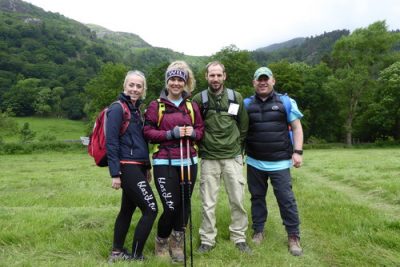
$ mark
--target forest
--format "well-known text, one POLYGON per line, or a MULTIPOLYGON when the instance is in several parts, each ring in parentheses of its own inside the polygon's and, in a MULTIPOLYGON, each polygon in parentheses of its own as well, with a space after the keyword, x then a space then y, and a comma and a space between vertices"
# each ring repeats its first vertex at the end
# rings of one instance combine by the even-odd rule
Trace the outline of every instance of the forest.
POLYGON ((226 66, 227 78, 226 85, 240 92, 245 97, 253 95, 252 80, 254 71, 260 66, 267 66, 273 70, 276 82, 275 90, 287 94, 296 100, 304 116, 302 120, 306 143, 341 142, 347 144, 385 141, 400 142, 400 31, 389 31, 385 21, 379 21, 353 31, 339 30, 312 37, 303 38, 294 42, 268 49, 263 48, 252 51, 238 49, 233 43, 209 57, 198 57, 186 55, 164 48, 153 47, 134 34, 114 33, 96 25, 85 25, 56 13, 47 12, 23 1, 0 0, 0 125, 4 132, 5 118, 17 116, 55 117, 91 121, 99 111, 113 101, 122 88, 123 78, 128 70, 137 68, 145 72, 148 82, 147 103, 157 97, 164 86, 164 73, 167 66, 172 60, 185 60, 191 65, 198 83, 195 93, 207 87, 204 77, 204 67, 210 60, 219 60, 226 66))

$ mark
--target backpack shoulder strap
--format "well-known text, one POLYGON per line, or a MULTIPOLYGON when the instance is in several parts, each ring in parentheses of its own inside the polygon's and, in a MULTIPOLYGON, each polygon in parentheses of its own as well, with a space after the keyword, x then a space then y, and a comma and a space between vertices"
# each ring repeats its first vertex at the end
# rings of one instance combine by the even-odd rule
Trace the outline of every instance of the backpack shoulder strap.
POLYGON ((206 88, 205 90, 201 91, 201 96, 202 104, 201 109, 203 117, 204 118, 205 118, 208 110, 209 105, 208 104, 208 92, 206 88))
POLYGON ((237 103, 236 96, 235 92, 233 92, 235 91, 229 88, 227 88, 228 102, 231 103, 237 103))
POLYGON ((120 129, 120 135, 123 135, 126 131, 129 125, 129 124, 131 117, 131 113, 127 104, 124 102, 120 100, 117 101, 113 103, 118 103, 121 105, 123 113, 123 122, 120 129))
POLYGON ((158 105, 158 116, 157 127, 159 127, 165 112, 165 103, 162 102, 160 98, 157 99, 158 105))
POLYGON ((191 100, 187 99, 186 100, 186 106, 189 112, 191 119, 193 126, 195 122, 194 113, 193 106, 191 100))
POLYGON ((284 94, 278 94, 281 101, 282 101, 285 108, 286 113, 287 117, 287 119, 289 119, 289 115, 291 111, 291 102, 289 97, 286 93, 284 94))
POLYGON ((254 100, 254 96, 254 95, 247 98, 245 98, 243 102, 244 104, 245 109, 248 110, 248 108, 250 105, 254 100))

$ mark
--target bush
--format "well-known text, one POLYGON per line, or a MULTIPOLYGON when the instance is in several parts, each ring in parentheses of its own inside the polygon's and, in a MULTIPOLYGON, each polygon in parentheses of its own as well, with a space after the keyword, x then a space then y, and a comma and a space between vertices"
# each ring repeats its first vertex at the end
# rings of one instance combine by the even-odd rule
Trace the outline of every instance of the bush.
POLYGON ((10 116, 13 114, 8 111, 5 112, 0 112, 0 130, 3 135, 6 136, 14 134, 18 131, 18 125, 16 121, 10 116))
POLYGON ((25 122, 22 128, 20 129, 19 134, 20 139, 21 143, 27 143, 31 141, 33 141, 34 137, 36 136, 36 132, 32 131, 28 122, 25 122))
POLYGON ((57 141, 59 142, 55 142, 21 143, 6 143, 0 144, 0 154, 4 155, 7 154, 30 154, 34 152, 58 151, 80 151, 85 152, 87 148, 80 143, 75 143, 63 142, 57 141))

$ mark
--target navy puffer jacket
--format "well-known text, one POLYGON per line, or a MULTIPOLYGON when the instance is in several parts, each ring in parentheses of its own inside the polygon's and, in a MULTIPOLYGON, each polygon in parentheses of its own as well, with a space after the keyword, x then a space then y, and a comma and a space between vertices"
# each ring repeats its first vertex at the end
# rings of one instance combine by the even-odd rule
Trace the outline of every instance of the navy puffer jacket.
POLYGON ((125 133, 120 137, 120 130, 123 120, 123 108, 117 103, 112 104, 109 108, 107 112, 106 137, 106 143, 108 163, 111 177, 120 177, 120 161, 123 160, 142 162, 150 168, 148 145, 143 135, 143 120, 139 108, 141 102, 139 99, 134 106, 130 100, 130 97, 122 93, 119 95, 119 100, 127 103, 131 113, 131 119, 128 127, 125 133))

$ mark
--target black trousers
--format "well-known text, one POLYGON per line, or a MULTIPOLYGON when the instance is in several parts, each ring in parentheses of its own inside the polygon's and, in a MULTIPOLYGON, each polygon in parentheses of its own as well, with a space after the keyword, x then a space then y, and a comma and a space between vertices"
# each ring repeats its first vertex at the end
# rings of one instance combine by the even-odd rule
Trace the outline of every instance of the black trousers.
POLYGON ((298 212, 296 201, 292 189, 290 170, 286 169, 277 171, 262 171, 247 164, 247 173, 248 187, 251 194, 251 205, 252 227, 255 232, 260 232, 264 230, 265 223, 267 219, 268 213, 266 198, 268 187, 268 179, 270 179, 279 208, 281 218, 288 234, 289 235, 300 235, 299 226, 300 222, 298 212))
POLYGON ((181 170, 180 166, 156 165, 154 167, 154 178, 156 187, 163 205, 163 212, 159 219, 158 224, 157 235, 162 238, 168 238, 174 228, 175 231, 183 231, 183 227, 187 225, 190 206, 190 202, 189 201, 195 185, 197 173, 197 164, 190 165, 191 179, 190 187, 189 185, 186 165, 184 168, 184 182, 182 190, 181 177, 181 170), (184 194, 184 202, 182 202, 182 197, 184 194), (184 206, 184 213, 183 210, 182 203, 184 206))
POLYGON ((136 208, 139 207, 142 213, 142 215, 135 228, 132 245, 132 256, 141 256, 142 254, 145 243, 150 233, 158 212, 157 203, 151 188, 146 179, 146 171, 145 167, 141 165, 123 164, 121 166, 122 198, 120 211, 116 219, 114 230, 114 236, 113 249, 122 249, 124 244, 127 233, 131 222, 132 216, 136 208))

